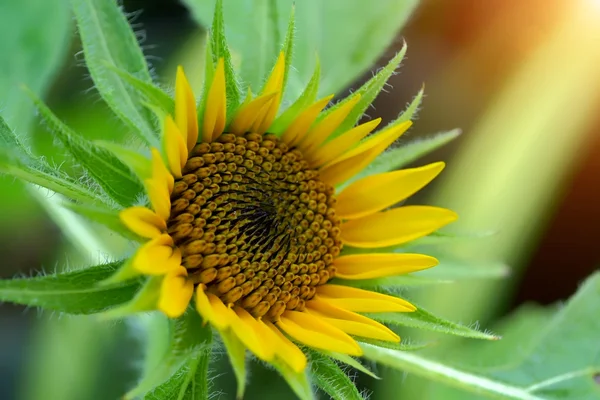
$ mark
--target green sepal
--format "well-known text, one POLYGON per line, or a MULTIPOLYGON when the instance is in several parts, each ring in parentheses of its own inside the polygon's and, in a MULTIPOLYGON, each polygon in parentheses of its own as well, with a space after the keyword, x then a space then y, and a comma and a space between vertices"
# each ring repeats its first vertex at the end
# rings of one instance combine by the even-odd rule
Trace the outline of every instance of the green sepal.
MULTIPOLYGON (((286 32, 286 36, 283 43, 282 48, 285 55, 285 64, 283 84, 282 87, 285 92, 289 75, 289 70, 292 64, 294 46, 295 44, 295 4, 292 4, 286 32)), ((282 100, 284 94, 282 92, 282 100)))
POLYGON ((388 290, 392 291, 396 288, 417 287, 454 283, 454 281, 450 279, 442 279, 431 277, 418 276, 413 274, 405 274, 394 276, 368 279, 354 280, 336 279, 332 281, 332 283, 369 290, 381 291, 388 290))
POLYGON ((111 275, 122 265, 123 261, 118 261, 105 264, 98 265, 79 270, 29 278, 23 278, 8 280, 0 280, 0 301, 13 303, 72 314, 94 314, 124 303, 132 299, 141 284, 137 281, 108 285, 98 285, 111 275))
POLYGON ((31 156, 22 154, 10 154, 8 149, 4 148, 0 148, 0 172, 8 175, 50 190, 63 195, 73 200, 88 203, 100 203, 105 201, 99 194, 94 192, 92 188, 85 184, 72 178, 47 164, 43 159, 35 158, 31 156))
POLYGON ((501 338, 491 333, 482 332, 477 329, 453 322, 434 315, 419 306, 415 304, 417 310, 413 312, 381 313, 367 313, 366 316, 378 322, 399 326, 403 326, 437 332, 458 336, 476 339, 493 340, 497 340, 501 338))
POLYGON ((315 351, 310 350, 308 353, 310 360, 310 367, 311 375, 315 384, 322 390, 335 400, 364 400, 355 385, 346 373, 328 356, 315 351))
MULTIPOLYGON (((171 393, 185 394, 188 387, 174 387, 173 383, 177 382, 177 372, 187 365, 188 373, 192 363, 200 361, 199 357, 208 357, 211 349, 212 333, 210 326, 204 324, 196 310, 189 308, 183 315, 175 319, 169 319, 165 327, 169 332, 150 332, 154 337, 149 340, 149 345, 154 348, 148 348, 147 352, 153 354, 153 358, 146 366, 141 380, 136 387, 125 395, 125 399, 133 399, 146 394, 151 398, 157 398, 159 388, 168 387, 171 393), (182 390, 177 393, 177 389, 182 390)), ((163 318, 158 314, 155 318, 163 318)), ((187 398, 174 396, 174 398, 187 398)), ((166 397, 158 397, 162 399, 166 397)))
POLYGON ((121 268, 118 269, 115 273, 108 277, 104 280, 99 283, 101 285, 111 285, 129 281, 135 278, 142 276, 143 274, 133 266, 133 259, 136 255, 134 254, 122 264, 121 268))
POLYGON ((391 342, 374 339, 360 338, 357 341, 359 345, 364 350, 363 344, 371 345, 372 346, 402 351, 412 351, 421 350, 432 346, 435 342, 425 342, 421 343, 417 342, 412 342, 404 339, 400 342, 391 342))
POLYGON ((294 371, 289 365, 276 358, 268 363, 277 370, 300 400, 313 400, 315 399, 306 371, 298 372, 294 371))
POLYGON ((64 202, 62 206, 84 217, 93 222, 99 223, 114 232, 127 239, 133 240, 142 243, 148 240, 147 239, 140 237, 127 228, 120 219, 119 214, 119 210, 112 209, 107 207, 103 207, 99 205, 92 205, 80 203, 64 202))
POLYGON ((212 53, 214 64, 221 58, 224 58, 227 103, 227 109, 226 114, 228 123, 233 118, 241 100, 241 93, 238 81, 235 72, 225 34, 225 24, 223 14, 223 0, 217 0, 215 7, 215 11, 211 30, 210 43, 212 47, 212 53))
POLYGON ((270 132, 280 137, 290 125, 299 115, 303 110, 314 102, 317 96, 318 92, 321 71, 320 70, 320 64, 317 58, 314 72, 305 89, 298 99, 278 117, 275 120, 269 129, 270 132))
POLYGON ((215 70, 210 33, 208 33, 206 39, 204 61, 205 62, 204 79, 201 97, 198 105, 197 110, 199 133, 199 140, 203 139, 202 138, 204 115, 209 92, 213 79, 215 70))
POLYGON ((126 18, 114 0, 71 0, 72 7, 76 18, 86 63, 96 87, 101 96, 120 119, 141 139, 150 144, 156 143, 157 134, 153 127, 153 119, 141 105, 142 98, 118 75, 112 70, 107 68, 107 64, 111 64, 116 68, 126 71, 142 81, 151 82, 151 77, 142 51, 138 44, 134 33, 126 18))
POLYGON ((328 137, 332 139, 349 130, 357 123, 381 91, 390 77, 398 67, 406 54, 407 46, 405 42, 402 49, 389 61, 387 65, 383 68, 374 76, 364 84, 356 91, 352 94, 328 109, 319 116, 318 120, 322 120, 333 111, 337 109, 349 101, 358 94, 362 95, 360 99, 350 112, 346 118, 335 131, 328 137))
POLYGON ((381 378, 367 368, 354 358, 346 354, 331 352, 323 351, 319 351, 324 355, 332 358, 343 363, 348 365, 361 372, 375 379, 380 380, 381 378))
MULTIPOLYGON (((107 319, 119 319, 141 312, 155 311, 157 308, 163 276, 150 276, 132 300, 118 307, 109 310, 99 315, 100 318, 107 319)), ((104 286, 107 281, 101 282, 104 286)))
POLYGON ((122 146, 113 142, 99 140, 92 142, 97 146, 105 149, 113 154, 134 173, 141 182, 152 177, 152 163, 150 159, 135 151, 122 146))
POLYGON ((235 375, 237 384, 236 397, 239 399, 243 398, 244 393, 247 380, 246 365, 246 348, 233 331, 228 329, 219 332, 235 375))
POLYGON ((142 190, 141 182, 132 174, 128 167, 112 154, 76 133, 67 126, 38 98, 31 92, 29 92, 42 117, 54 134, 79 164, 83 166, 110 197, 122 206, 131 206, 142 190))
POLYGON ((175 109, 175 103, 173 98, 171 97, 160 88, 156 86, 150 81, 141 80, 130 73, 116 67, 110 63, 106 63, 106 67, 118 75, 128 83, 138 94, 144 101, 154 104, 162 109, 165 113, 174 115, 175 109))
POLYGON ((11 150, 16 150, 20 153, 28 154, 29 153, 18 137, 15 131, 7 124, 2 116, 0 116, 0 145, 7 148, 11 150))

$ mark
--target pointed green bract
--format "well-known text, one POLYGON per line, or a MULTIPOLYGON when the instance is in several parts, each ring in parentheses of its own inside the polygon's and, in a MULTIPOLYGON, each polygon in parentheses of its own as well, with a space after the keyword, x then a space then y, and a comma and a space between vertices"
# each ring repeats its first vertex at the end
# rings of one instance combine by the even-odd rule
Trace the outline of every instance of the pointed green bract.
POLYGON ((103 98, 111 108, 129 128, 148 144, 155 144, 159 135, 153 127, 152 116, 143 107, 141 103, 143 99, 129 86, 125 80, 106 66, 109 64, 119 69, 126 71, 142 81, 151 82, 151 78, 145 59, 134 34, 125 16, 117 5, 115 0, 71 0, 83 46, 86 63, 96 87, 103 98))
POLYGON ((360 119, 364 113, 384 87, 390 77, 399 66, 406 52, 407 47, 405 42, 404 45, 398 54, 389 61, 387 65, 383 68, 374 76, 350 96, 331 107, 319 116, 319 120, 325 118, 328 114, 342 106, 356 95, 360 94, 361 98, 350 112, 346 118, 333 133, 330 137, 330 139, 334 138, 352 128, 360 119))
POLYGON ((203 125, 204 115, 207 100, 209 91, 213 80, 215 69, 212 47, 212 41, 210 38, 210 32, 206 37, 204 63, 205 61, 204 80, 202 90, 202 94, 197 109, 198 121, 198 125, 200 130, 199 141, 203 138, 201 134, 203 125))
POLYGON ((32 94, 34 102, 48 126, 78 163, 83 166, 111 198, 123 206, 131 206, 137 197, 142 191, 142 184, 121 161, 109 152, 74 132, 55 116, 49 108, 39 99, 32 94))
POLYGON ((364 400, 355 385, 344 371, 329 357, 321 354, 315 351, 309 351, 310 361, 310 370, 315 384, 322 390, 335 400, 364 400))
POLYGON ((469 327, 443 319, 432 314, 416 304, 417 310, 413 312, 391 313, 371 313, 365 314, 372 319, 387 324, 416 328, 458 336, 477 339, 494 340, 500 339, 499 337, 490 333, 482 332, 474 328, 469 327))
POLYGON ((373 339, 360 338, 358 341, 359 347, 364 348, 363 344, 365 344, 388 349, 403 351, 412 351, 421 350, 426 348, 432 345, 434 343, 415 343, 408 341, 404 339, 400 342, 391 342, 373 339))
POLYGON ((350 356, 346 354, 329 352, 325 351, 319 351, 322 355, 339 361, 365 374, 370 376, 375 379, 382 379, 364 366, 357 360, 350 356))
MULTIPOLYGON (((153 276, 147 278, 141 289, 137 292, 131 301, 114 308, 112 308, 100 314, 99 318, 104 320, 124 318, 142 312, 156 311, 159 298, 160 290, 163 279, 163 276, 153 276)), ((138 271, 133 270, 130 262, 126 262, 124 266, 114 275, 100 283, 102 285, 109 285, 118 283, 128 281, 141 275, 138 271), (123 278, 121 280, 115 279, 115 275, 123 278), (130 274, 125 280, 124 274, 130 274)))
POLYGON ((12 151, 16 150, 21 153, 29 153, 27 151, 18 137, 15 131, 12 130, 0 115, 0 147, 4 147, 12 151))
POLYGON ((208 388, 210 383, 208 379, 208 369, 210 352, 206 351, 202 351, 190 357, 179 370, 172 375, 169 379, 149 392, 144 396, 144 400, 163 400, 167 399, 188 400, 209 400, 208 388))
POLYGON ((105 149, 113 154, 134 173, 140 181, 150 178, 152 173, 152 168, 151 161, 136 151, 128 149, 115 143, 106 141, 94 141, 93 143, 97 146, 105 149))
POLYGON ((270 362, 281 375, 300 400, 315 400, 315 397, 305 371, 299 373, 294 371, 286 364, 277 359, 270 362))
POLYGON ((174 114, 175 107, 175 103, 173 99, 161 89, 156 86, 150 81, 140 79, 128 72, 114 66, 114 65, 107 63, 106 67, 117 74, 129 84, 132 89, 136 91, 139 97, 145 99, 145 101, 153 104, 161 108, 166 114, 174 114))
POLYGON ((268 131, 280 137, 290 125, 298 116, 303 110, 314 102, 317 96, 320 78, 320 64, 317 62, 312 76, 305 89, 298 99, 277 118, 275 120, 268 131))
POLYGON ((227 102, 227 117, 228 121, 232 118, 241 100, 241 94, 238 81, 233 66, 230 53, 225 34, 225 25, 224 21, 222 0, 217 0, 215 10, 213 22, 211 30, 210 42, 212 49, 213 62, 216 63, 220 58, 224 58, 227 102))
POLYGON ((220 335, 227 352, 228 357, 236 377, 237 386, 236 395, 238 399, 242 398, 244 394, 247 379, 245 358, 246 352, 245 346, 231 330, 220 331, 220 335))
POLYGON ((131 232, 128 228, 124 226, 120 219, 118 210, 112 209, 107 207, 103 207, 99 205, 92 205, 68 202, 64 202, 62 206, 92 221, 102 225, 114 232, 127 239, 134 240, 142 243, 146 241, 146 239, 140 237, 131 232))
POLYGON ((295 42, 295 4, 292 4, 288 25, 286 32, 286 36, 282 46, 282 50, 285 55, 285 68, 284 73, 283 86, 284 90, 286 89, 289 76, 289 71, 292 64, 293 55, 295 42))
POLYGON ((13 303, 73 314, 94 314, 123 303, 131 299, 139 287, 139 282, 133 281, 122 284, 100 286, 99 283, 109 277, 123 264, 119 261, 95 266, 75 271, 36 277, 0 281, 0 301, 13 303))
MULTIPOLYGON (((177 376, 179 369, 188 367, 186 371, 195 374, 202 357, 208 357, 212 340, 212 333, 209 325, 203 325, 202 320, 195 310, 189 309, 184 315, 176 319, 169 319, 168 326, 168 335, 158 335, 165 343, 151 341, 152 346, 158 346, 163 355, 156 358, 154 364, 148 365, 141 380, 136 387, 126 394, 125 399, 134 399, 147 393, 151 396, 156 396, 157 391, 164 385, 173 393, 182 393, 173 388, 173 383, 177 382, 177 376)), ((187 389, 191 381, 187 380, 187 387, 178 389, 187 389)), ((185 384, 185 380, 177 383, 185 384)), ((174 398, 186 398, 176 396, 174 398)), ((190 380, 194 376, 189 376, 190 380)))

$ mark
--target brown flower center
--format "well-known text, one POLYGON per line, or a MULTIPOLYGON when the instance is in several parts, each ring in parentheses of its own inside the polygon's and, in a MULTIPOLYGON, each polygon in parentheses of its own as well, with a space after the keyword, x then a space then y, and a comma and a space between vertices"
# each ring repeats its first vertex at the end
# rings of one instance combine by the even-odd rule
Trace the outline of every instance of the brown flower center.
POLYGON ((172 206, 167 230, 181 251, 183 258, 182 264, 188 269, 189 277, 197 284, 203 284, 226 304, 236 304, 246 309, 255 317, 265 317, 274 320, 286 310, 304 310, 305 301, 315 296, 316 286, 324 284, 336 274, 332 262, 341 250, 339 220, 335 215, 334 206, 336 201, 333 187, 319 180, 317 171, 311 169, 298 150, 289 148, 275 136, 250 133, 242 137, 224 133, 213 143, 202 143, 195 146, 183 170, 183 177, 176 180, 171 196, 172 206))

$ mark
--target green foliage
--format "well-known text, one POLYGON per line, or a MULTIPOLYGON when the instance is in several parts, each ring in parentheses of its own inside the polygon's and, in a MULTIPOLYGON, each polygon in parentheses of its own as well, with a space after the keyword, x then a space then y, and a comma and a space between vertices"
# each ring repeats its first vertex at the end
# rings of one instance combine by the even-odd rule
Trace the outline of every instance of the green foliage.
POLYGON ((310 371, 315 384, 322 390, 335 400, 363 400, 363 398, 350 378, 330 357, 323 355, 315 351, 309 351, 310 361, 310 371))
MULTIPOLYGON (((294 73, 290 74, 289 84, 286 99, 295 99, 311 76, 317 57, 322 61, 323 70, 327 72, 321 85, 321 94, 337 93, 371 67, 393 40, 417 5, 417 0, 380 0, 375 8, 371 3, 360 0, 306 0, 296 3, 295 13, 297 34, 294 47, 294 73)), ((227 30, 233 50, 240 54, 242 66, 248 57, 252 61, 254 54, 249 54, 257 47, 261 49, 274 60, 277 46, 287 25, 287 17, 294 2, 290 0, 265 2, 248 0, 228 0, 223 4, 227 30), (265 14, 266 7, 270 13, 268 22, 258 30, 248 28, 248 16, 265 14), (268 37, 273 17, 277 20, 277 30, 268 37)), ((205 26, 209 26, 214 7, 213 2, 201 0, 185 0, 196 20, 205 26)), ((243 75, 243 79, 253 83, 260 79, 253 71, 251 76, 243 75)))
POLYGON ((229 360, 236 376, 237 388, 236 394, 237 398, 242 398, 245 390, 247 377, 245 358, 246 350, 245 346, 231 330, 219 332, 226 349, 229 360))
POLYGON ((58 0, 50 2, 43 0, 24 0, 20 1, 0 1, 0 37, 4 38, 0 43, 0 72, 0 111, 13 128, 23 135, 27 132, 32 118, 34 114, 30 102, 21 89, 21 85, 25 85, 38 95, 43 96, 62 62, 69 44, 69 36, 71 29, 68 0, 58 0))
POLYGON ((123 206, 131 206, 143 189, 140 182, 132 173, 130 169, 111 153, 74 132, 54 115, 50 109, 39 99, 32 94, 33 100, 39 110, 42 117, 47 124, 49 128, 71 154, 74 160, 84 167, 111 198, 123 206))
POLYGON ((97 89, 100 94, 114 112, 139 138, 150 144, 157 144, 158 133, 154 126, 153 116, 142 105, 143 99, 114 69, 119 69, 127 72, 143 82, 151 83, 151 77, 145 60, 136 38, 126 18, 117 5, 115 0, 71 0, 83 46, 86 64, 97 89))
POLYGON ((499 337, 489 333, 482 332, 474 328, 469 327, 443 319, 434 315, 415 304, 417 310, 413 312, 393 313, 376 313, 368 314, 369 317, 377 321, 388 324, 415 328, 459 336, 477 339, 498 340, 499 337))
POLYGON ((75 271, 29 278, 24 278, 0 281, 0 301, 9 302, 72 314, 92 314, 100 312, 130 300, 134 295, 139 286, 137 281, 111 285, 98 285, 98 283, 106 279, 120 267, 123 262, 112 262, 75 271))
POLYGON ((273 365, 281 375, 300 400, 314 400, 314 397, 306 372, 296 372, 290 368, 287 364, 275 359, 273 365))
MULTIPOLYGON (((182 317, 175 319, 169 319, 167 324, 154 325, 150 335, 155 340, 150 340, 147 354, 153 354, 152 359, 146 365, 143 377, 136 387, 126 394, 126 398, 130 399, 142 396, 146 399, 175 399, 198 400, 207 398, 208 382, 207 377, 212 338, 212 333, 209 326, 203 324, 201 319, 195 310, 189 309, 182 317), (162 332, 156 330, 162 327, 167 330, 162 332)), ((155 318, 164 318, 162 315, 155 318)))

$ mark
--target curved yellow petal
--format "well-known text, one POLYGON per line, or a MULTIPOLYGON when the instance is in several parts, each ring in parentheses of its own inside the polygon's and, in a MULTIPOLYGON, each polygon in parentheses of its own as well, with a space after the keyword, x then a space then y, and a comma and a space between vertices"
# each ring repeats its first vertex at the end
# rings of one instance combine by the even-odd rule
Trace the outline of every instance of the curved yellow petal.
POLYGON ((281 51, 278 58, 269 78, 268 78, 262 91, 262 94, 273 92, 275 92, 275 95, 272 101, 263 109, 258 113, 252 125, 251 131, 262 134, 265 133, 272 123, 276 116, 279 109, 283 89, 283 85, 285 70, 285 54, 281 51))
POLYGON ((180 266, 180 267, 170 271, 166 274, 162 282, 158 304, 158 309, 171 318, 176 318, 182 315, 185 311, 192 297, 194 289, 193 281, 187 280, 187 269, 180 266))
POLYGON ((175 178, 180 178, 182 175, 182 169, 186 162, 188 157, 186 145, 182 136, 179 131, 179 129, 170 115, 165 118, 163 145, 166 153, 170 171, 175 178))
POLYGON ((308 153, 313 167, 319 167, 337 158, 345 153, 349 149, 355 145, 377 127, 381 121, 381 117, 355 127, 323 145, 312 153, 308 153))
POLYGON ((379 133, 373 135, 365 140, 357 146, 323 167, 320 171, 320 176, 322 180, 332 185, 336 185, 345 181, 359 172, 367 166, 381 153, 404 133, 412 123, 408 121, 398 125, 385 129, 379 133))
POLYGON ((425 166, 369 176, 353 183, 341 192, 337 197, 336 214, 343 219, 354 219, 363 217, 385 209, 405 199, 420 190, 435 178, 443 169, 445 165, 442 161, 425 166))
POLYGON ((295 372, 301 372, 307 367, 307 361, 306 357, 302 351, 286 337, 281 332, 278 328, 274 326, 271 322, 259 320, 258 323, 264 326, 267 330, 273 334, 269 336, 265 335, 273 345, 275 349, 276 356, 290 366, 295 372))
POLYGON ((120 219, 127 228, 136 234, 143 237, 151 239, 155 238, 161 235, 161 231, 166 230, 166 224, 165 219, 161 218, 157 213, 145 207, 135 206, 122 210, 119 214, 120 219))
POLYGON ((319 122, 314 125, 299 144, 298 147, 307 153, 317 148, 329 138, 329 137, 346 118, 361 98, 361 94, 356 94, 346 102, 333 111, 319 122))
POLYGON ((295 146, 306 134, 320 113, 335 95, 331 95, 317 101, 308 107, 291 123, 282 136, 282 140, 291 147, 295 146))
POLYGON ((239 319, 239 323, 232 324, 232 328, 246 347, 260 359, 267 361, 272 361, 275 355, 275 350, 272 343, 264 335, 264 331, 262 326, 258 324, 257 320, 244 309, 240 307, 235 307, 234 311, 239 319))
POLYGON ((425 236, 454 221, 458 218, 456 213, 448 209, 428 206, 405 206, 386 211, 373 214, 363 218, 347 221, 342 224, 340 237, 343 242, 355 247, 366 248, 373 248, 397 245, 425 236))
POLYGON ((335 259, 333 264, 336 268, 335 277, 343 279, 370 279, 398 275, 417 271, 429 268, 438 264, 438 259, 426 255, 403 253, 387 253, 375 254, 371 253, 369 254, 359 254, 342 256, 335 259))
POLYGON ((170 213, 171 202, 170 201, 170 195, 168 191, 165 183, 157 180, 152 179, 144 180, 144 184, 151 204, 153 208, 160 217, 164 220, 168 220, 170 213))
POLYGON ((235 117, 229 127, 227 131, 237 135, 241 135, 250 131, 253 124, 261 112, 265 111, 275 99, 279 92, 273 92, 275 93, 270 93, 260 96, 244 105, 241 106, 235 117))
POLYGON ((383 324, 361 315, 335 306, 322 301, 318 298, 305 302, 308 312, 314 311, 327 318, 327 322, 337 327, 347 333, 368 337, 377 338, 383 340, 398 342, 401 338, 383 324), (331 320, 351 322, 361 325, 360 326, 346 327, 331 321, 331 320), (364 334, 356 333, 356 328, 362 328, 367 325, 370 328, 365 328, 364 334), (365 336, 366 332, 371 332, 369 336, 365 336))
POLYGON ((164 182, 170 195, 172 191, 174 186, 174 179, 164 162, 160 153, 158 149, 154 148, 151 148, 152 164, 152 179, 158 182, 164 182))
POLYGON ((205 321, 209 322, 219 330, 223 330, 231 325, 230 317, 232 315, 227 311, 228 309, 218 297, 211 293, 205 293, 205 285, 198 285, 195 298, 196 300, 196 309, 205 321))
POLYGON ((175 120, 180 132, 185 138, 186 147, 188 152, 195 146, 198 138, 198 126, 196 102, 193 92, 186 77, 182 67, 178 66, 176 75, 175 96, 175 120))
MULTIPOLYGON (((310 329, 294 321, 286 316, 288 312, 286 310, 277 323, 278 327, 299 342, 312 347, 329 351, 358 356, 362 355, 362 351, 355 341, 340 330, 329 325, 326 331, 315 330, 313 325, 310 329), (339 335, 331 336, 328 332, 334 330, 347 336, 353 343, 338 338, 339 335)), ((326 324, 321 322, 320 326, 326 324)), ((313 319, 318 318, 313 316, 313 319)))
POLYGON ((411 312, 416 310, 415 306, 405 300, 395 297, 379 293, 361 289, 339 285, 328 284, 317 287, 317 292, 319 300, 349 311, 360 312, 411 312))
POLYGON ((181 253, 177 248, 174 252, 172 238, 167 234, 162 234, 141 246, 133 257, 132 262, 132 266, 141 273, 149 275, 162 275, 178 268, 181 264, 181 253))
POLYGON ((227 104, 224 59, 220 58, 218 62, 208 94, 204 113, 203 122, 202 140, 205 142, 211 142, 222 134, 226 123, 226 112, 227 104))

